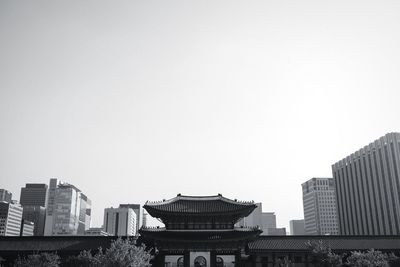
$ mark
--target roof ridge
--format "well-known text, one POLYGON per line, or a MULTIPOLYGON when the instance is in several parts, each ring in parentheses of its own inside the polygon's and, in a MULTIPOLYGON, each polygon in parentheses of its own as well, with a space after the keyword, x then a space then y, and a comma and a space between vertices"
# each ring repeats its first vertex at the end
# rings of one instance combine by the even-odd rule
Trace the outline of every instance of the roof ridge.
POLYGON ((179 193, 176 197, 169 199, 168 200, 164 199, 161 201, 146 201, 145 205, 160 205, 173 203, 173 202, 181 200, 192 201, 203 200, 201 201, 207 200, 211 201, 216 200, 220 200, 225 202, 234 204, 247 205, 254 204, 254 201, 239 201, 236 199, 233 200, 226 197, 225 197, 221 194, 206 196, 195 196, 183 195, 179 193))

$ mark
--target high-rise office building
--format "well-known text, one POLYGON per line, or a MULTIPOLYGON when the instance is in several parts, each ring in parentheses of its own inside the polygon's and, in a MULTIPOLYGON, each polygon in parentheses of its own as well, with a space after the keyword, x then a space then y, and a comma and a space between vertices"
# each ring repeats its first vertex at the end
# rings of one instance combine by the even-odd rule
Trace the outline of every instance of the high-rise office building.
POLYGON ((143 210, 143 214, 141 215, 143 215, 142 220, 142 227, 147 227, 147 218, 148 214, 143 210))
POLYGON ((48 203, 46 219, 45 235, 84 235, 85 231, 89 229, 91 216, 91 202, 76 186, 66 183, 62 183, 56 179, 52 179, 51 178, 47 204, 48 203))
POLYGON ((261 217, 261 224, 260 226, 264 232, 264 229, 275 228, 276 228, 276 217, 275 212, 262 212, 261 217))
POLYGON ((114 236, 134 236, 136 233, 136 226, 137 220, 135 212, 130 208, 106 208, 104 212, 104 223, 103 225, 104 231, 114 236))
POLYGON ((30 221, 22 219, 21 225, 20 236, 33 236, 34 234, 34 223, 30 221))
POLYGON ((274 212, 262 212, 262 203, 255 203, 256 207, 252 212, 252 213, 238 221, 236 225, 238 227, 259 227, 263 231, 260 235, 286 235, 286 228, 276 228, 276 216, 274 212))
POLYGON ((263 231, 262 235, 278 236, 282 236, 286 235, 286 228, 268 228, 265 230, 265 234, 263 231))
POLYGON ((327 234, 338 235, 338 229, 336 205, 335 192, 332 178, 313 178, 302 184, 305 227, 305 235, 323 235, 327 234))
POLYGON ((130 208, 135 212, 137 220, 136 226, 136 230, 135 235, 138 235, 138 233, 140 226, 141 218, 140 213, 140 204, 120 204, 119 207, 122 208, 126 208, 126 207, 130 208))
POLYGON ((34 223, 34 235, 37 236, 43 236, 44 234, 45 223, 46 215, 46 210, 44 207, 40 206, 23 206, 23 219, 34 223))
POLYGON ((332 165, 333 176, 335 181, 336 195, 338 207, 339 227, 340 234, 345 235, 400 235, 400 133, 389 133, 332 165))
POLYGON ((35 184, 29 183, 31 184, 26 184, 25 187, 21 188, 20 200, 20 204, 23 206, 39 206, 46 207, 46 206, 48 187, 46 184, 35 184))
POLYGON ((0 201, 11 202, 12 198, 12 193, 9 191, 5 189, 0 189, 0 201))
POLYGON ((261 235, 284 235, 286 234, 286 230, 283 228, 277 228, 276 217, 275 213, 273 212, 262 212, 261 217, 261 226, 260 226, 263 232, 262 231, 261 235))
POLYGON ((44 236, 45 220, 45 208, 47 200, 48 188, 47 184, 36 184, 30 183, 25 185, 25 187, 21 188, 20 203, 23 207, 23 218, 24 220, 33 222, 34 226, 34 230, 33 232, 35 236, 44 236))
POLYGON ((2 201, 1 203, 0 201, 0 236, 20 236, 22 217, 22 207, 20 204, 11 202, 2 201))
POLYGON ((85 231, 85 236, 110 236, 110 234, 104 231, 105 230, 101 227, 96 227, 92 228, 89 228, 89 229, 85 231))
POLYGON ((49 184, 47 200, 46 205, 46 212, 45 227, 45 231, 44 235, 48 236, 52 235, 53 229, 53 213, 55 205, 55 199, 56 191, 58 187, 61 182, 60 180, 55 178, 51 178, 49 184))
POLYGON ((290 235, 305 235, 305 224, 304 219, 300 219, 302 220, 290 220, 290 235))
POLYGON ((255 203, 256 207, 248 216, 243 218, 238 221, 236 225, 240 227, 240 226, 247 227, 257 227, 257 226, 261 228, 262 224, 262 203, 255 203))

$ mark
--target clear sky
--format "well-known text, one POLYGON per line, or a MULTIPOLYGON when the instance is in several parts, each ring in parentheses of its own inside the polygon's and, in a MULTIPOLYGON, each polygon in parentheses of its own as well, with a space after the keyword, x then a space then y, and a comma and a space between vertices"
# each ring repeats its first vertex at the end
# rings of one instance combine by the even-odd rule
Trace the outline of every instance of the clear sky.
POLYGON ((303 218, 301 183, 313 177, 331 177, 332 164, 388 132, 400 132, 400 1, 309 1, 264 0, 190 1, 145 0, 141 1, 70 0, 66 1, 27 1, 4 0, 0 2, 0 186, 10 190, 19 199, 20 188, 29 182, 48 182, 51 177, 57 177, 78 186, 93 202, 93 226, 102 225, 103 208, 129 202, 136 203, 174 197, 178 193, 189 195, 213 195, 219 193, 232 198, 262 202, 264 211, 275 211, 279 227, 288 227, 289 220, 303 218))

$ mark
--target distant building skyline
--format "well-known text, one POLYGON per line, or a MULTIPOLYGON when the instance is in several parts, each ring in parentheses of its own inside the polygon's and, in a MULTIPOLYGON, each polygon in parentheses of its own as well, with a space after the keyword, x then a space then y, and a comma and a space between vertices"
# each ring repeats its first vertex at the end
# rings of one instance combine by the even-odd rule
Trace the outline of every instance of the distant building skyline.
POLYGON ((90 228, 91 214, 91 200, 79 189, 74 185, 62 182, 57 179, 53 178, 50 181, 50 185, 48 199, 48 203, 46 219, 45 235, 84 235, 85 231, 90 228))
POLYGON ((338 233, 337 215, 335 193, 335 189, 333 183, 333 178, 313 178, 302 184, 304 217, 305 223, 305 233, 308 235, 323 235, 328 234, 337 235, 338 233))
POLYGON ((44 234, 46 215, 46 210, 44 207, 40 206, 22 206, 23 208, 23 214, 22 218, 25 220, 30 221, 34 223, 34 235, 37 236, 43 236, 44 234))
POLYGON ((136 232, 136 227, 137 219, 136 214, 132 209, 127 207, 121 208, 111 208, 113 207, 104 209, 104 220, 103 227, 104 231, 114 236, 134 236, 136 232))
POLYGON ((21 205, 17 203, 16 203, 1 201, 0 204, 0 236, 20 236, 23 210, 21 205))
POLYGON ((119 207, 122 208, 130 208, 135 212, 136 216, 136 226, 135 235, 137 235, 142 222, 141 221, 141 205, 139 204, 120 204, 119 207))
POLYGON ((305 223, 304 219, 299 219, 301 220, 290 220, 289 225, 290 223, 290 235, 305 235, 305 223))
POLYGON ((39 206, 46 207, 48 189, 48 185, 43 183, 27 183, 24 188, 23 186, 21 189, 20 198, 20 204, 23 206, 39 206))
POLYGON ((0 189, 0 201, 11 202, 12 198, 12 193, 9 191, 5 189, 0 189))
POLYGON ((20 236, 34 236, 34 230, 35 226, 34 222, 28 220, 22 219, 21 224, 20 236))
POLYGON ((400 133, 389 133, 367 145, 332 165, 332 170, 335 182, 336 197, 338 201, 339 229, 340 234, 349 235, 400 235, 400 133))
POLYGON ((90 229, 86 230, 84 235, 87 236, 110 236, 110 234, 105 231, 104 231, 103 227, 94 227, 92 228, 88 228, 90 229))

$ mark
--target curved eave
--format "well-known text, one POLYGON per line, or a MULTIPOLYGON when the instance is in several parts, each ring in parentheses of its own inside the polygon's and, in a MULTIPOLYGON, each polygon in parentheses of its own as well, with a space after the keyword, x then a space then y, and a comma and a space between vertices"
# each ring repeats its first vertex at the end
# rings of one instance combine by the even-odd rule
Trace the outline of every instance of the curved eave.
POLYGON ((151 202, 147 201, 143 207, 150 215, 157 218, 161 218, 169 215, 180 216, 190 215, 191 216, 219 216, 217 215, 225 216, 230 215, 234 217, 246 217, 258 206, 253 202, 242 202, 226 198, 221 195, 213 196, 185 196, 179 195, 176 197, 171 199, 158 202, 151 202))
POLYGON ((186 216, 207 217, 211 216, 214 217, 222 217, 226 216, 237 217, 239 218, 248 216, 256 207, 255 203, 254 205, 244 207, 240 209, 234 210, 226 210, 222 211, 214 210, 198 212, 189 211, 185 210, 175 210, 167 211, 169 210, 158 209, 157 207, 145 205, 143 207, 152 217, 159 218, 163 218, 171 216, 176 217, 186 216))
POLYGON ((234 241, 245 241, 252 240, 256 238, 260 235, 262 231, 258 229, 236 230, 238 229, 220 230, 203 230, 193 231, 185 230, 187 231, 177 230, 167 230, 164 228, 160 228, 158 229, 141 229, 140 233, 144 238, 152 240, 163 241, 195 242, 211 242, 234 241))

